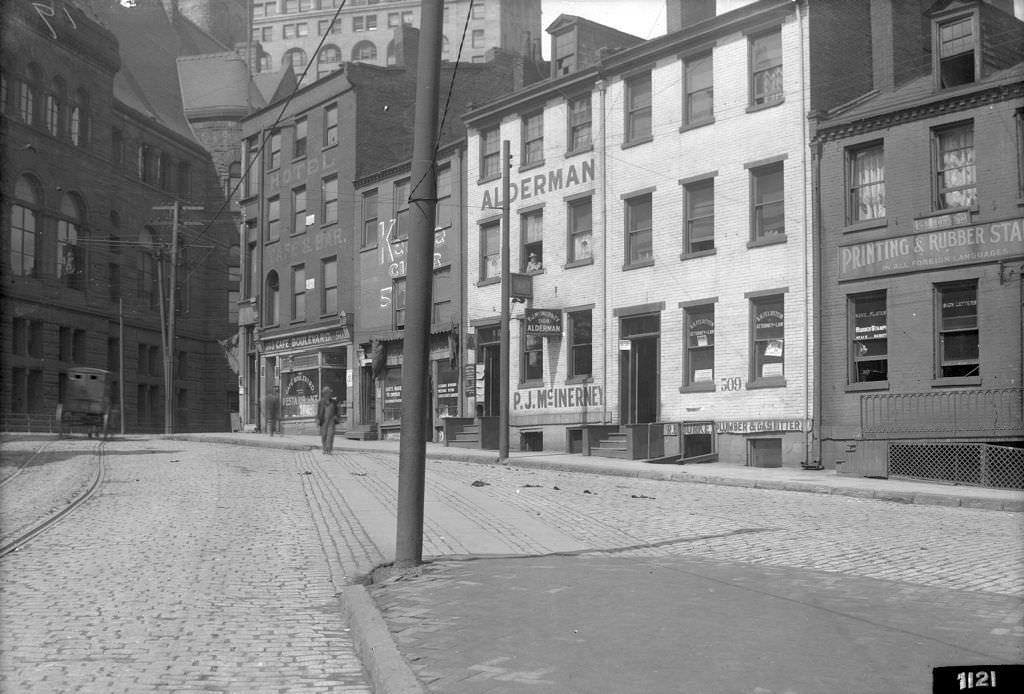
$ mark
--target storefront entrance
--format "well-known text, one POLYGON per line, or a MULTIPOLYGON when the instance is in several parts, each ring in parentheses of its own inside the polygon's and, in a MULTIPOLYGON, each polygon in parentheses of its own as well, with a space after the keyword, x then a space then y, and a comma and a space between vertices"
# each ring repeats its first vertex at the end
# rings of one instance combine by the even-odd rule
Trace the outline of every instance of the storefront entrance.
POLYGON ((656 314, 621 319, 620 334, 620 409, 622 424, 648 423, 657 421, 660 389, 659 358, 660 316, 656 314))
POLYGON ((484 393, 477 392, 477 416, 499 416, 500 396, 500 337, 499 328, 479 328, 477 334, 478 341, 477 348, 477 359, 478 367, 482 366, 483 374, 482 384, 484 393))

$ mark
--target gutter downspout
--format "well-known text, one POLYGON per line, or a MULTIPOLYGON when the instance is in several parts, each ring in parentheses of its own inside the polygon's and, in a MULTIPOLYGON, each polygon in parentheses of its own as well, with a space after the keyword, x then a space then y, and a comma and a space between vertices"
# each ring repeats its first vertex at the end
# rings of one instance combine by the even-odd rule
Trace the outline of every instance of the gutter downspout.
MULTIPOLYGON (((806 152, 801 159, 802 163, 803 231, 804 245, 803 260, 804 352, 805 358, 804 397, 804 458, 803 467, 820 467, 820 457, 813 456, 815 399, 812 395, 811 380, 814 384, 814 395, 818 393, 818 361, 815 349, 818 332, 818 321, 814 321, 813 332, 810 325, 815 316, 812 309, 817 306, 818 268, 816 253, 811 271, 815 274, 813 280, 808 271, 808 261, 815 252, 816 245, 813 236, 815 231, 813 198, 808 195, 808 166, 806 152), (808 218, 812 220, 809 226, 808 218)), ((805 16, 802 10, 802 0, 795 0, 800 58, 801 112, 801 146, 810 149, 808 134, 807 82, 804 31, 805 16)), ((812 161, 816 161, 812 151, 812 161)))
POLYGON ((601 224, 602 230, 600 307, 602 319, 603 338, 602 343, 602 375, 603 383, 602 412, 601 420, 603 424, 609 423, 608 404, 609 389, 608 384, 608 353, 610 342, 609 334, 610 330, 607 309, 607 265, 608 261, 607 184, 606 93, 607 85, 604 79, 598 79, 595 84, 600 94, 600 137, 601 183, 600 192, 601 224))

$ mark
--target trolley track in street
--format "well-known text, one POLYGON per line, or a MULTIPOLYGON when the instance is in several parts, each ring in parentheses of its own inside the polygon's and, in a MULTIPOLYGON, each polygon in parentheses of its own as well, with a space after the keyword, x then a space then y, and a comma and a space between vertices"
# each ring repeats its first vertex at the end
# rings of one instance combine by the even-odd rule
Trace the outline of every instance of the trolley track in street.
MULTIPOLYGON (((17 536, 9 540, 5 537, 0 537, 0 560, 20 549, 67 517, 93 496, 102 485, 106 470, 104 458, 107 443, 100 440, 89 454, 94 461, 94 470, 92 480, 82 492, 56 512, 33 524, 27 529, 18 532, 17 536)), ((28 464, 39 456, 48 446, 43 446, 21 464, 15 472, 0 481, 0 487, 4 486, 27 468, 28 464)))
POLYGON ((0 481, 0 489, 16 478, 49 448, 52 442, 47 442, 30 455, 24 458, 10 474, 4 474, 0 481))

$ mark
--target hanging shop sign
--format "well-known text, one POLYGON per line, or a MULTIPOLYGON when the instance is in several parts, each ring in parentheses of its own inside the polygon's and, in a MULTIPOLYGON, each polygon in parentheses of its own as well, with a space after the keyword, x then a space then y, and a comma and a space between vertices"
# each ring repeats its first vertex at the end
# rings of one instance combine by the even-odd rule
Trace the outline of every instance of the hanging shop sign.
POLYGON ((840 246, 837 253, 838 277, 839 281, 991 261, 1024 255, 1024 217, 979 225, 942 229, 887 239, 840 246))
POLYGON ((563 331, 562 320, 562 311, 558 309, 547 309, 525 308, 525 326, 526 334, 531 335, 550 337, 560 337, 563 331))

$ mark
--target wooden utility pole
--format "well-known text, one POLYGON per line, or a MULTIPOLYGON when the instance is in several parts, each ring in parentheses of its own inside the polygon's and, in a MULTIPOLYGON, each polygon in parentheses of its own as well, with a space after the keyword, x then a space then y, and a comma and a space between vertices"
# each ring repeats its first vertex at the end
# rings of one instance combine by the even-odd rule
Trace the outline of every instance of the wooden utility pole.
POLYGON ((509 433, 510 417, 509 413, 510 367, 510 301, 511 297, 510 228, 510 175, 511 165, 510 142, 504 139, 502 147, 502 202, 501 269, 500 349, 499 386, 499 460, 505 462, 509 457, 509 433))
MULTIPOLYGON (((175 354, 177 279, 180 215, 181 210, 191 211, 202 210, 200 206, 183 206, 178 200, 172 206, 157 206, 152 209, 172 212, 169 279, 169 292, 164 345, 164 380, 165 384, 164 401, 164 434, 174 433, 174 421, 176 397, 175 386, 175 369, 174 358, 175 354)), ((160 285, 162 290, 163 283, 161 278, 160 285)), ((161 297, 161 308, 163 308, 163 301, 161 297)))
POLYGON ((407 245, 408 268, 406 282, 406 317, 403 340, 401 431, 395 567, 409 567, 422 563, 426 443, 428 432, 425 414, 430 406, 428 394, 429 332, 432 313, 432 285, 436 199, 436 159, 435 143, 437 139, 443 7, 443 0, 423 0, 421 6, 420 33, 410 197, 410 223, 407 245))

